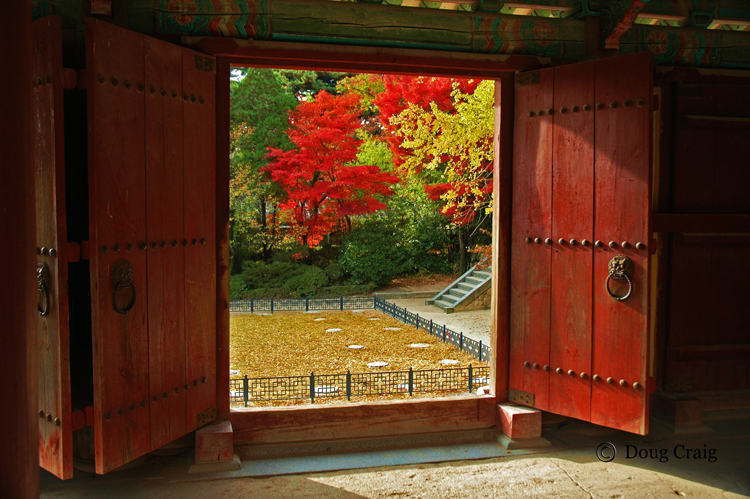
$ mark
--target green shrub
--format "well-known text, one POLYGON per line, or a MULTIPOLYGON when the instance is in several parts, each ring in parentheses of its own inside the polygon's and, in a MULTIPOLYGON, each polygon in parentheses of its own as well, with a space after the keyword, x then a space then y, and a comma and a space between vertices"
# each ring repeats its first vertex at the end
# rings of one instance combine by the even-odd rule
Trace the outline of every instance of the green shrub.
POLYGON ((370 283, 378 287, 382 287, 390 283, 393 277, 400 275, 405 269, 408 256, 401 245, 397 230, 381 219, 371 219, 365 221, 349 233, 344 240, 339 262, 343 270, 352 277, 353 283, 358 284, 370 283))
POLYGON ((248 261, 243 264, 243 270, 242 275, 247 289, 254 290, 261 288, 283 288, 286 281, 298 275, 302 274, 305 270, 305 266, 291 262, 281 262, 275 261, 270 263, 266 263, 261 261, 248 261))
POLYGON ((235 275, 230 277, 230 299, 242 299, 249 298, 248 290, 245 284, 244 279, 242 275, 235 275))
POLYGON ((451 234, 446 228, 445 217, 437 213, 417 220, 410 228, 408 238, 405 244, 408 249, 409 261, 408 266, 410 272, 422 274, 439 273, 451 273, 457 269, 460 256, 454 247, 451 234))
POLYGON ((341 266, 337 263, 330 263, 325 269, 329 284, 334 285, 343 282, 344 272, 341 266))
POLYGON ((325 271, 317 267, 309 266, 304 266, 304 272, 285 281, 284 287, 291 296, 299 297, 310 296, 315 296, 317 291, 328 283, 328 277, 325 271))
POLYGON ((291 298, 294 297, 290 295, 286 288, 281 287, 271 288, 261 287, 263 288, 258 288, 248 291, 247 298, 291 298))
POLYGON ((319 290, 316 297, 333 297, 346 296, 369 295, 377 288, 371 284, 364 284, 362 285, 340 285, 324 287, 319 290))

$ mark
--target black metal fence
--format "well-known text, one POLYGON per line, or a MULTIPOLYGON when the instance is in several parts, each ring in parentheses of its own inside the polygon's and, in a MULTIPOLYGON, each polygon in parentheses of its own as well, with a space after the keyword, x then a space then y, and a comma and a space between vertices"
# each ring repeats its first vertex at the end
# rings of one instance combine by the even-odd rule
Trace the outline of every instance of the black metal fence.
POLYGON ((264 298, 244 300, 231 300, 229 306, 231 312, 268 312, 272 313, 275 311, 312 311, 335 310, 354 310, 371 309, 375 308, 373 296, 365 297, 343 297, 325 298, 264 298))
POLYGON ((465 337, 463 332, 459 333, 449 329, 444 325, 435 324, 432 319, 428 320, 418 314, 409 311, 385 300, 374 297, 374 308, 406 324, 414 326, 419 329, 422 329, 439 338, 444 342, 451 343, 460 350, 470 354, 480 361, 489 361, 491 352, 490 346, 483 344, 482 340, 477 341, 471 338, 465 337))
POLYGON ((250 403, 280 400, 309 400, 313 403, 320 398, 345 398, 350 401, 352 397, 373 395, 408 394, 435 392, 472 392, 477 388, 489 384, 490 367, 474 367, 470 366, 466 368, 458 368, 427 370, 415 370, 388 372, 353 373, 316 375, 261 378, 230 378, 230 403, 247 405, 250 403))

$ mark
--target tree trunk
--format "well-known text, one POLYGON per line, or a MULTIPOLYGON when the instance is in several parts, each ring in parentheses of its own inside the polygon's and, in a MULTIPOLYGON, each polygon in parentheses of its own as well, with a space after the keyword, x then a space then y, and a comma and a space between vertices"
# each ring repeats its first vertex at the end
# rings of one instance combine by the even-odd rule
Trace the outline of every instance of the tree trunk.
POLYGON ((460 262, 459 267, 459 271, 461 274, 465 273, 468 269, 468 252, 467 243, 468 235, 464 227, 458 227, 459 244, 460 262))

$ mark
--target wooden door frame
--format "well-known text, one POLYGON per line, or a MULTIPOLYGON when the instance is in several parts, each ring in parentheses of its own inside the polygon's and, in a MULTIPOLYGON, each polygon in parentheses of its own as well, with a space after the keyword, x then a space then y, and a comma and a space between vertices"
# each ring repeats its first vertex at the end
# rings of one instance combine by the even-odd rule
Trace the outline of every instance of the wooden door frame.
POLYGON ((508 399, 508 358, 510 319, 510 255, 512 155, 500 151, 512 152, 513 126, 514 72, 534 69, 548 65, 550 61, 532 56, 489 55, 384 48, 265 42, 210 38, 183 38, 183 43, 217 57, 216 113, 217 139, 216 225, 217 257, 217 390, 219 418, 231 421, 237 443, 266 443, 395 435, 487 428, 496 426, 497 404, 508 399), (342 406, 287 407, 237 411, 229 410, 229 153, 230 65, 298 69, 323 69, 336 71, 495 79, 494 191, 496 202, 493 217, 493 256, 499 264, 493 265, 491 322, 492 368, 491 395, 477 397, 349 404, 342 406))

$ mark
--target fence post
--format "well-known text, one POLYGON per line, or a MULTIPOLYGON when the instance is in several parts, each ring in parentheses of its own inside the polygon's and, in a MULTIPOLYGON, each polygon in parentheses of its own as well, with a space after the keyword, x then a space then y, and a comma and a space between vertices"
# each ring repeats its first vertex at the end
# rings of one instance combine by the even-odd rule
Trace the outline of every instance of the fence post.
POLYGON ((344 307, 344 299, 343 294, 340 298, 340 310, 343 311, 344 307))
POLYGON ((272 314, 274 310, 274 301, 273 297, 271 297, 270 302, 270 310, 272 314))
POLYGON ((419 329, 420 325, 420 320, 418 312, 416 315, 416 328, 419 329))
POLYGON ((478 359, 481 363, 482 359, 482 340, 480 340, 479 343, 479 357, 478 359))
POLYGON ((469 366, 468 380, 469 380, 469 391, 471 394, 473 387, 473 368, 471 364, 469 366))
POLYGON ((434 335, 434 328, 433 319, 430 319, 430 326, 429 333, 432 335, 434 335))
POLYGON ((443 326, 442 341, 445 342, 446 334, 446 327, 444 324, 443 326))
POLYGON ((463 343, 464 345, 463 336, 463 332, 461 332, 460 335, 460 350, 463 351, 463 343))
POLYGON ((310 393, 311 403, 314 404, 315 392, 315 387, 314 372, 311 372, 310 379, 310 393))
POLYGON ((305 298, 306 302, 305 303, 306 307, 305 310, 306 312, 309 311, 309 296, 306 296, 305 298))
POLYGON ((248 383, 248 379, 247 375, 244 375, 243 384, 243 390, 244 406, 247 407, 248 405, 249 394, 248 383))
POLYGON ((346 379, 346 392, 347 400, 350 401, 351 399, 351 375, 350 370, 347 370, 346 379))
POLYGON ((251 297, 250 304, 250 310, 252 314, 254 311, 254 298, 251 297))
POLYGON ((409 385, 409 395, 413 397, 414 383, 413 373, 413 369, 411 366, 409 369, 408 381, 409 385))

